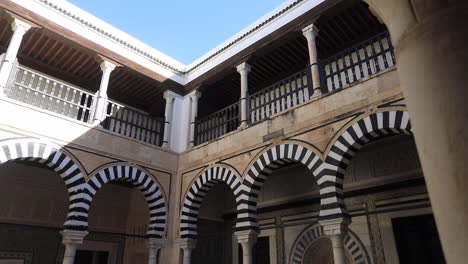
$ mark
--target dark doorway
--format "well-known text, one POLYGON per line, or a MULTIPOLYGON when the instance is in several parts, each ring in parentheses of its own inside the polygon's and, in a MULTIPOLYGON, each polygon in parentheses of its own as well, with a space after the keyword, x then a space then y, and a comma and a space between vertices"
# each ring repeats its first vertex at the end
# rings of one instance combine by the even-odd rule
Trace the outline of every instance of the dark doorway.
POLYGON ((108 264, 108 262, 109 252, 101 251, 78 250, 77 250, 74 263, 77 264, 108 264))
POLYGON ((393 219, 392 222, 399 258, 400 264, 415 264, 419 263, 432 264, 444 264, 445 261, 437 231, 435 221, 433 215, 422 215, 410 217, 398 218, 393 219))

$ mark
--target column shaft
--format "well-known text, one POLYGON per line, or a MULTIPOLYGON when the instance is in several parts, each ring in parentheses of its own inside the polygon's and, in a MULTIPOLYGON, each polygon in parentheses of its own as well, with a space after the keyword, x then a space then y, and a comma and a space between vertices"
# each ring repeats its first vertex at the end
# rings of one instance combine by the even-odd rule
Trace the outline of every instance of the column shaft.
POLYGON ((149 248, 148 251, 149 254, 148 259, 148 264, 156 264, 157 260, 157 254, 158 248, 149 248))
POLYGON ((164 93, 164 98, 166 99, 165 116, 165 124, 162 147, 167 148, 171 147, 170 146, 170 139, 172 118, 173 107, 173 103, 175 98, 166 91, 165 95, 164 93))
POLYGON ((117 66, 107 61, 103 61, 101 64, 101 69, 103 73, 102 76, 99 91, 98 89, 97 95, 95 99, 96 101, 93 118, 93 123, 100 123, 104 121, 106 117, 106 110, 108 98, 107 92, 109 83, 110 75, 115 68, 117 66))
POLYGON ((334 264, 346 264, 346 259, 344 246, 343 241, 343 236, 341 235, 333 235, 329 237, 332 243, 334 260, 334 264))
POLYGON ((252 253, 253 243, 249 242, 243 242, 242 244, 241 242, 243 257, 243 264, 251 264, 252 262, 252 253))
MULTIPOLYGON (((468 7, 465 2, 458 7, 443 8, 437 9, 438 15, 422 20, 421 24, 409 31, 396 45, 397 69, 408 106, 416 144, 442 245, 447 263, 464 263, 468 257, 468 191, 468 168, 467 164, 468 150, 468 109, 467 104, 468 92, 467 88, 468 76, 464 62, 468 61, 468 50, 466 46, 468 42, 468 31, 466 25, 461 21, 466 21, 468 7)), ((427 6, 431 6, 434 1, 428 1, 427 6)))
POLYGON ((183 264, 191 264, 191 260, 192 248, 183 248, 183 264))
POLYGON ((24 34, 28 31, 31 26, 23 21, 16 19, 15 18, 12 24, 13 34, 6 52, 1 63, 0 70, 0 89, 2 93, 7 83, 10 75, 13 68, 13 63, 15 62, 24 34))
POLYGON ((241 77, 241 84, 240 105, 240 114, 241 122, 240 127, 242 128, 247 126, 247 109, 248 81, 248 73, 249 73, 251 69, 250 65, 244 62, 238 66, 237 67, 237 71, 240 73, 241 77))
POLYGON ((63 261, 62 263, 65 264, 72 264, 74 263, 74 259, 76 254, 76 249, 77 245, 75 244, 71 244, 71 243, 65 245, 65 251, 63 261))
POLYGON ((318 63, 318 57, 316 45, 316 37, 318 34, 318 29, 312 24, 303 29, 303 35, 307 38, 309 55, 311 71, 312 81, 313 92, 312 97, 316 97, 322 94, 320 87, 320 77, 318 63))
POLYGON ((198 101, 201 95, 199 92, 195 92, 190 96, 191 104, 191 112, 190 127, 189 146, 189 147, 193 147, 195 144, 195 124, 198 113, 198 101))

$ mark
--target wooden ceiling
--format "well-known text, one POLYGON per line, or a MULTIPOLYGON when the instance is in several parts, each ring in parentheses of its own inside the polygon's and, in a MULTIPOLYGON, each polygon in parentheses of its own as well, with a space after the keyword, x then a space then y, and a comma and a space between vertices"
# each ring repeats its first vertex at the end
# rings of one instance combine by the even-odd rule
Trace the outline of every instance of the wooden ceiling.
MULTIPOLYGON (((367 38, 386 29, 372 13, 364 2, 356 0, 345 0, 326 10, 314 24, 319 28, 319 34, 317 38, 317 46, 319 58, 326 58, 367 38)), ((266 87, 305 68, 309 61, 307 41, 299 27, 298 29, 286 32, 280 37, 258 49, 246 56, 248 63, 252 66, 252 70, 249 74, 249 93, 253 93, 266 87)), ((204 80, 201 87, 202 95, 199 111, 201 117, 236 102, 239 98, 240 90, 240 76, 232 64, 217 73, 214 77, 204 80)), ((304 16, 303 20, 311 20, 304 16)))
MULTIPOLYGON (((20 64, 38 71, 73 84, 92 92, 96 92, 99 88, 102 74, 100 67, 103 57, 87 48, 80 45, 62 36, 47 29, 38 27, 33 27, 24 36, 18 55, 18 60, 20 64)), ((151 78, 129 67, 120 65, 111 74, 108 91, 109 97, 114 100, 140 109, 148 112, 156 116, 164 116, 164 111, 165 101, 161 94, 166 90, 174 87, 174 81, 159 81, 151 78)), ((11 18, 4 14, 0 18, 0 54, 5 52, 13 32, 11 28, 11 18)))

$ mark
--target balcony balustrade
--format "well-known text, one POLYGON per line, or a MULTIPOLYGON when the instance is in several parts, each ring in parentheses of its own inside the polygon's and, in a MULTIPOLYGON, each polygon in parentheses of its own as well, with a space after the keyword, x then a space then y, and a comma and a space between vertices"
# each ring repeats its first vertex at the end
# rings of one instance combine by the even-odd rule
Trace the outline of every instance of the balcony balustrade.
MULTIPOLYGON (((388 32, 382 32, 345 50, 318 62, 322 92, 326 94, 349 86, 358 81, 367 78, 395 65, 394 49, 388 32)), ((313 92, 310 66, 305 69, 253 94, 248 96, 249 123, 254 124, 268 119, 273 115, 309 101, 313 92)), ((239 102, 236 103, 196 121, 197 145, 217 138, 236 129, 240 125, 239 102)))
MULTIPOLYGON (((93 114, 94 105, 96 102, 96 96, 92 93, 73 85, 18 64, 14 66, 5 90, 5 95, 10 98, 49 111, 86 123, 91 123, 93 114)), ((162 144, 164 128, 164 120, 160 118, 155 118, 144 112, 139 110, 116 102, 108 99, 106 114, 106 118, 101 125, 107 130, 151 144, 158 146, 162 144)))

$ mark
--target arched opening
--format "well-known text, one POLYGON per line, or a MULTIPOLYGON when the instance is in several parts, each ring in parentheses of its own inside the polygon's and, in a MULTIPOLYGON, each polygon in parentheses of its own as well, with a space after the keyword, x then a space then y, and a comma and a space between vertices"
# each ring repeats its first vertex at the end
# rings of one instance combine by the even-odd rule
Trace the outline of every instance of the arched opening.
POLYGON ((235 218, 236 212, 236 205, 235 198, 229 186, 224 183, 216 183, 207 193, 201 204, 198 217, 197 230, 198 234, 196 247, 193 251, 193 259, 192 263, 197 264, 209 264, 230 263, 232 258, 231 252, 235 222, 235 218))
MULTIPOLYGON (((331 240, 325 237, 322 237, 317 239, 313 242, 309 246, 304 254, 303 261, 302 263, 307 264, 317 263, 330 264, 334 264, 333 252, 331 240)), ((346 250, 346 264, 354 263, 349 259, 349 254, 346 250)))
POLYGON ((64 229, 64 224, 66 220, 69 204, 69 197, 66 185, 58 173, 41 163, 24 159, 17 159, 1 164, 0 169, 0 258, 7 263, 19 263, 7 261, 25 261, 23 263, 56 263, 63 256, 60 231, 64 229))
MULTIPOLYGON (((377 138, 361 147, 350 161, 345 171, 343 187, 345 202, 347 206, 355 207, 353 200, 361 200, 365 197, 366 202, 362 203, 366 208, 369 214, 365 220, 370 226, 369 235, 373 241, 375 248, 383 248, 382 252, 375 251, 375 256, 398 260, 401 263, 445 263, 444 257, 432 212, 422 171, 413 137, 405 134, 388 134, 377 138)), ((353 217, 353 221, 359 222, 364 221, 364 216, 353 217)))
POLYGON ((139 263, 143 263, 147 262, 148 253, 146 249, 146 234, 148 229, 149 219, 149 210, 145 198, 139 189, 134 187, 132 183, 120 180, 105 184, 102 188, 98 190, 91 203, 89 214, 89 230, 90 234, 86 237, 82 246, 80 246, 75 259, 75 264, 84 263, 107 263, 139 263))
POLYGON ((87 202, 90 206, 89 217, 89 227, 90 233, 84 243, 80 246, 74 263, 88 263, 92 261, 99 263, 134 263, 143 263, 148 261, 149 250, 147 246, 148 238, 161 238, 165 235, 166 219, 166 205, 165 198, 157 183, 152 176, 135 167, 124 165, 119 165, 102 169, 88 180, 87 192, 87 202))
MULTIPOLYGON (((319 169, 322 163, 319 158, 313 151, 302 145, 294 144, 281 144, 273 147, 262 154, 251 166, 244 181, 249 193, 248 201, 251 206, 250 219, 257 219, 256 223, 252 221, 251 226, 260 230, 257 241, 253 249, 253 256, 254 263, 278 263, 278 251, 282 251, 283 243, 281 236, 289 236, 290 230, 299 228, 299 224, 293 221, 286 225, 284 221, 291 215, 309 214, 302 221, 311 221, 312 217, 309 212, 316 212, 321 209, 319 205, 320 197, 319 188, 314 175, 319 169)), ((243 251, 239 247, 238 252, 243 251)))

